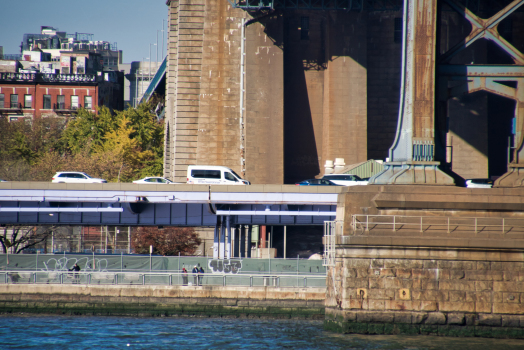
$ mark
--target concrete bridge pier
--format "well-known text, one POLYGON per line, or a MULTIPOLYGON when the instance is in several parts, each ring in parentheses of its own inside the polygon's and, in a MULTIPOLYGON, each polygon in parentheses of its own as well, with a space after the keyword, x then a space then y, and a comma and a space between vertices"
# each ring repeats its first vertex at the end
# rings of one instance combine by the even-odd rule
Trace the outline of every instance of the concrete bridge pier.
POLYGON ((325 325, 327 329, 348 333, 377 334, 416 334, 524 338, 524 202, 524 189, 518 188, 471 189, 445 186, 380 186, 368 185, 340 194, 337 211, 337 220, 343 223, 336 233, 335 259, 328 272, 325 325))

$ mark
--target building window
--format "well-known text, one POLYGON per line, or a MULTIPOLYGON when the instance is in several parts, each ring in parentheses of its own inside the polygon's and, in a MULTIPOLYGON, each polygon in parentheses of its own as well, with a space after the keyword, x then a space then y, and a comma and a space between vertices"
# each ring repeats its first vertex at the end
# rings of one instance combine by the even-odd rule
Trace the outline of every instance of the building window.
POLYGON ((11 122, 17 122, 18 121, 18 117, 10 117, 9 120, 11 122))
POLYGON ((24 95, 24 108, 28 109, 32 108, 32 95, 24 95))
POLYGON ((394 42, 397 43, 401 43, 402 41, 402 31, 403 23, 402 18, 395 18, 394 21, 394 42))
POLYGON ((85 96, 84 99, 84 108, 87 109, 92 109, 92 96, 85 96))
POLYGON ((79 105, 78 107, 78 96, 74 95, 72 95, 71 98, 71 109, 78 109, 79 105))
POLYGON ((10 97, 10 108, 18 108, 18 95, 13 95, 13 93, 10 97))
POLYGON ((57 109, 65 109, 65 96, 63 95, 58 95, 57 98, 57 109))
POLYGON ((4 94, 0 94, 0 108, 4 108, 4 102, 5 100, 4 101, 4 97, 5 99, 4 94))
POLYGON ((51 109, 51 95, 44 95, 43 98, 43 109, 51 109))
POLYGON ((309 40, 309 17, 301 17, 301 27, 300 25, 301 40, 309 40))

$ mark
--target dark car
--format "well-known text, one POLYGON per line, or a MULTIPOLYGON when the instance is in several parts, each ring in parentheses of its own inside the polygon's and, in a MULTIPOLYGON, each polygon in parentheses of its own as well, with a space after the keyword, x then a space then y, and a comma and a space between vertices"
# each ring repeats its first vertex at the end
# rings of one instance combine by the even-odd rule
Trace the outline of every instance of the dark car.
POLYGON ((308 179, 296 183, 296 185, 303 186, 340 186, 329 180, 323 179, 308 179))

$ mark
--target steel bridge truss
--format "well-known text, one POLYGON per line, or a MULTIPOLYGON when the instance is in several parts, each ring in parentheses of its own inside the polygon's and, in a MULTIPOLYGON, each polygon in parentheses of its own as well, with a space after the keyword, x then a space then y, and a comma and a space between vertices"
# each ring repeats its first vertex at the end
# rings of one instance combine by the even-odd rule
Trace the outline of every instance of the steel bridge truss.
POLYGON ((439 97, 440 104, 444 106, 449 98, 460 96, 480 91, 484 91, 508 98, 516 101, 515 115, 516 125, 513 143, 515 152, 509 165, 510 172, 499 179, 496 185, 506 177, 510 176, 511 172, 515 172, 514 176, 521 178, 513 168, 522 168, 524 165, 520 164, 524 159, 519 159, 519 150, 523 147, 524 137, 521 131, 524 126, 524 71, 524 54, 503 38, 498 31, 498 26, 503 20, 516 11, 524 10, 524 0, 516 0, 512 1, 491 17, 486 19, 480 18, 464 5, 454 0, 442 0, 449 6, 463 16, 471 25, 471 31, 465 38, 439 57, 438 75, 439 97), (451 59, 480 39, 485 39, 493 42, 512 58, 514 65, 454 65, 450 64, 451 59), (463 83, 452 87, 448 87, 448 82, 453 81, 463 83))

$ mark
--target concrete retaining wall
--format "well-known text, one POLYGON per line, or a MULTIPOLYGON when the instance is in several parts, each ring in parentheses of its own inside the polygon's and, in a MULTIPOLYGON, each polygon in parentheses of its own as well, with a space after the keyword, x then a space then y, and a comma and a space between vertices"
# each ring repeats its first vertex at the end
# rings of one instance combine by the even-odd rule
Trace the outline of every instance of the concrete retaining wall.
POLYGON ((324 317, 325 288, 293 289, 258 287, 247 288, 229 287, 210 287, 126 286, 48 285, 26 285, 10 284, 0 286, 0 313, 31 313, 85 315, 169 316, 185 315, 193 316, 267 317, 284 318, 309 318, 320 319, 324 317))

